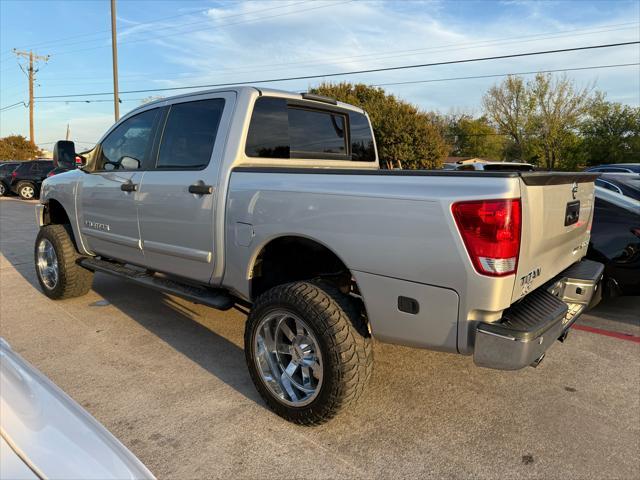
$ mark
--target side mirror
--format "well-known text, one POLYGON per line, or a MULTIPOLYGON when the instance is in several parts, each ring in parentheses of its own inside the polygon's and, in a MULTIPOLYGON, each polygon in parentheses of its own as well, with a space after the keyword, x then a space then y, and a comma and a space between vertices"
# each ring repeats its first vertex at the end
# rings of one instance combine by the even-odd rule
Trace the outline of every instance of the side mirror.
POLYGON ((140 162, 139 160, 132 157, 126 156, 124 156, 120 158, 119 162, 118 162, 121 168, 127 170, 132 170, 139 169, 140 167, 140 162))
POLYGON ((73 141, 61 140, 56 142, 53 149, 53 162, 55 167, 61 167, 69 169, 72 169, 76 167, 76 159, 75 145, 73 141))

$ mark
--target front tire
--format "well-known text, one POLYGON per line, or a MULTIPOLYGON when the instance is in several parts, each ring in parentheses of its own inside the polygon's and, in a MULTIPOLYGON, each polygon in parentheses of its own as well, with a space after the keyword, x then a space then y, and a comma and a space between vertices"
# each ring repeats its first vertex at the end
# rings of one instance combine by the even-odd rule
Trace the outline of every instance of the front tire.
POLYGON ((5 182, 0 182, 0 197, 5 196, 7 192, 7 189, 4 183, 5 182))
POLYGON ((71 236, 69 225, 48 225, 40 228, 35 244, 34 255, 37 277, 43 292, 50 298, 57 300, 81 296, 87 293, 91 288, 93 279, 93 272, 83 268, 76 263, 80 256, 76 249, 71 236))
POLYGON ((248 368, 255 386, 269 407, 286 420, 303 425, 316 425, 328 421, 344 408, 356 402, 361 395, 372 373, 372 341, 359 308, 353 299, 332 286, 323 283, 295 282, 272 288, 258 298, 247 320, 245 331, 245 355, 248 368))
POLYGON ((20 182, 17 187, 16 190, 21 199, 26 200, 32 200, 37 197, 36 192, 36 188, 32 183, 28 182, 20 182))

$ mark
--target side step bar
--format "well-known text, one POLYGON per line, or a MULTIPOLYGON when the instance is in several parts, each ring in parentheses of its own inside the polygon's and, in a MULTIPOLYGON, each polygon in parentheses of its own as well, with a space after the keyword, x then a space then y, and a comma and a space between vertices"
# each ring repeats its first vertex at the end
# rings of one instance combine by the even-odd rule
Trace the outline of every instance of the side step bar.
POLYGON ((169 278, 157 276, 146 271, 133 267, 90 257, 86 257, 77 261, 79 265, 91 271, 105 273, 119 277, 140 285, 165 293, 181 297, 196 303, 205 305, 222 310, 227 310, 234 306, 235 301, 226 291, 222 290, 210 289, 180 282, 169 278))

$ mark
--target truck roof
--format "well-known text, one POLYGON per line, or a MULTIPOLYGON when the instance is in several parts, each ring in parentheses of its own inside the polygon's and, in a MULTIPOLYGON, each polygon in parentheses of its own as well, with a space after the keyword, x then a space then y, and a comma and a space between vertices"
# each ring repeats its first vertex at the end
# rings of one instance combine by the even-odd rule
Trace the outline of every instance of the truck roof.
MULTIPOLYGON (((261 96, 271 96, 287 98, 298 100, 313 101, 313 99, 303 98, 303 92, 300 93, 270 88, 266 88, 246 85, 235 86, 195 91, 158 99, 140 106, 130 111, 127 115, 140 109, 148 107, 150 105, 159 104, 165 102, 196 95, 205 95, 220 92, 228 92, 232 91, 239 94, 247 92, 257 92, 261 96)), ((365 113, 363 109, 353 105, 337 101, 338 107, 363 113, 365 113)))

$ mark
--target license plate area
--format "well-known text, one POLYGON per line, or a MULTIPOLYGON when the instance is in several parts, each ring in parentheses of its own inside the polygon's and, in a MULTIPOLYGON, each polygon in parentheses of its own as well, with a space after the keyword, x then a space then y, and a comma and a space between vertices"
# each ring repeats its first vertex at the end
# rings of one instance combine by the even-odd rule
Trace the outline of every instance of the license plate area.
POLYGON ((574 224, 578 222, 580 211, 580 202, 581 201, 578 200, 567 203, 565 214, 565 219, 564 226, 569 226, 574 224))

